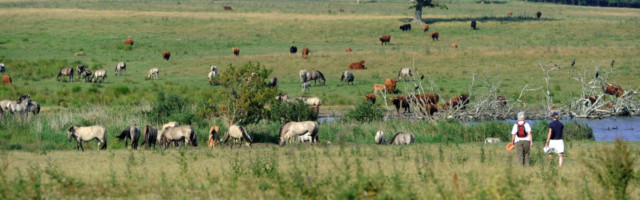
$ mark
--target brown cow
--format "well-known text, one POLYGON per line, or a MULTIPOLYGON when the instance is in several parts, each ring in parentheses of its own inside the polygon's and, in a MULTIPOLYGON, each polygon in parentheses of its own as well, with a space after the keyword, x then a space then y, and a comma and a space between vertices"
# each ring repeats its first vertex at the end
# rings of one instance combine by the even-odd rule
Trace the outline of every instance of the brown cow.
POLYGON ((385 86, 381 84, 374 84, 373 87, 373 94, 376 95, 379 91, 382 92, 386 92, 385 86))
POLYGON ((589 102, 588 102, 585 103, 585 106, 589 106, 589 103, 590 101, 590 103, 592 106, 599 97, 598 95, 585 95, 584 98, 588 100, 589 100, 589 102))
POLYGON ((393 93, 395 93, 396 86, 397 80, 395 80, 387 78, 386 80, 385 78, 385 88, 388 92, 393 93))
MULTIPOLYGON (((438 108, 437 104, 427 104, 427 109, 429 113, 430 116, 433 116, 435 112, 438 112, 438 108)), ((424 115, 426 115, 423 109, 421 107, 420 109, 421 113, 424 115)))
POLYGON ((3 74, 2 79, 3 84, 10 85, 12 84, 12 80, 10 76, 6 75, 4 75, 3 74))
POLYGON ((540 19, 541 15, 541 11, 538 11, 536 14, 537 18, 540 19))
POLYGON ((420 105, 420 110, 423 115, 426 115, 424 110, 425 104, 428 111, 431 116, 436 112, 438 111, 437 104, 439 100, 439 95, 437 94, 432 94, 426 93, 424 94, 416 95, 411 98, 409 101, 414 102, 418 105, 420 105))
POLYGON ((468 103, 468 95, 464 94, 462 95, 453 97, 451 100, 442 105, 442 109, 445 110, 449 109, 447 108, 452 108, 456 109, 465 110, 468 103))
POLYGON ((507 15, 509 16, 507 17, 511 17, 513 13, 511 12, 513 11, 509 11, 507 15))
POLYGON ((608 103, 601 106, 600 109, 610 109, 614 107, 614 103, 612 102, 608 102, 608 103))
POLYGON ((398 114, 400 114, 399 111, 401 107, 404 108, 404 112, 402 113, 409 112, 410 112, 409 107, 410 109, 410 106, 405 96, 397 96, 399 97, 395 97, 391 98, 391 101, 393 105, 395 105, 398 114))
POLYGON ((124 41, 125 46, 126 45, 130 45, 130 46, 134 45, 134 42, 132 38, 127 39, 129 40, 124 41))
POLYGON ((497 104, 501 107, 503 107, 507 105, 507 100, 505 96, 497 96, 496 101, 497 104))
POLYGON ((223 6, 224 11, 225 10, 232 11, 233 10, 231 6, 223 6))
POLYGON ((170 58, 171 53, 168 51, 164 51, 162 54, 164 59, 168 61, 170 58))
POLYGON ((458 45, 456 43, 452 43, 451 46, 451 48, 458 48, 458 45))
POLYGON ((373 93, 365 95, 365 100, 368 101, 372 102, 372 104, 375 104, 376 98, 375 94, 373 93))
POLYGON ((366 69, 365 64, 364 66, 365 61, 363 60, 362 60, 359 62, 350 64, 349 69, 356 70, 362 69, 366 69))
POLYGON ((309 54, 309 49, 308 48, 304 48, 302 51, 302 55, 304 59, 307 59, 309 54))
POLYGON ((74 56, 84 56, 85 55, 83 51, 78 52, 74 53, 74 56))
POLYGON ((351 48, 347 47, 346 50, 347 53, 351 52, 353 50, 351 48))
POLYGON ((238 48, 240 47, 236 47, 232 48, 232 49, 234 57, 235 56, 239 56, 240 49, 238 48))
POLYGON ((439 33, 437 32, 433 32, 430 34, 432 38, 432 40, 436 41, 434 40, 440 40, 438 39, 439 37, 439 33))
POLYGON ((385 35, 383 37, 382 35, 379 39, 381 42, 383 46, 386 42, 388 44, 390 41, 391 36, 389 35, 385 35))
POLYGON ((602 88, 605 94, 614 95, 617 97, 619 97, 623 95, 624 94, 624 90, 618 84, 614 83, 608 83, 604 85, 603 84, 602 88))
POLYGON ((423 32, 427 32, 429 29, 429 25, 427 24, 426 23, 423 27, 423 32))

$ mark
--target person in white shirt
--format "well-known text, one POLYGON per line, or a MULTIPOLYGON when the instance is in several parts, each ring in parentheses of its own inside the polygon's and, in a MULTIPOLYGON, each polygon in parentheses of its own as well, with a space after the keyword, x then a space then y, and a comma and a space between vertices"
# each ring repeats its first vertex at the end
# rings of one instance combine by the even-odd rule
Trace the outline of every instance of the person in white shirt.
POLYGON ((525 122, 525 113, 520 111, 517 115, 519 121, 515 123, 513 127, 511 132, 512 136, 512 141, 515 146, 517 157, 517 163, 524 165, 530 165, 530 150, 533 145, 532 135, 531 132, 531 128, 529 124, 525 122))

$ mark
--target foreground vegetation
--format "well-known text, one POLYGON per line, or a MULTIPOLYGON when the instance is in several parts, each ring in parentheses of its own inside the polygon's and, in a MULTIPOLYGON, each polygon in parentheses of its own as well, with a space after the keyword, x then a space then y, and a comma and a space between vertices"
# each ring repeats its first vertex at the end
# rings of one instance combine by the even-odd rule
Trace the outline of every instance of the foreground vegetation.
MULTIPOLYGON (((34 153, 19 151, 0 151, 0 195, 3 199, 48 198, 54 199, 117 198, 155 199, 197 198, 246 199, 351 199, 355 198, 372 199, 545 199, 610 199, 613 195, 613 187, 602 185, 590 167, 585 166, 583 162, 594 162, 596 169, 601 169, 602 163, 598 161, 603 155, 601 148, 611 149, 614 145, 609 143, 581 142, 567 141, 564 167, 558 168, 556 163, 549 163, 539 142, 532 150, 532 167, 520 167, 513 162, 515 152, 504 151, 504 144, 486 145, 474 143, 456 145, 436 144, 420 144, 405 146, 381 146, 369 144, 327 146, 323 145, 289 147, 255 146, 251 149, 231 149, 222 146, 212 150, 201 148, 194 148, 163 150, 112 150, 102 151, 92 150, 81 153, 73 151, 45 151, 34 153)), ((630 199, 640 198, 639 182, 633 176, 638 175, 638 164, 623 165, 625 170, 631 169, 632 176, 625 194, 630 199)), ((630 143, 627 152, 635 159, 640 152, 639 143, 630 143)), ((604 160, 608 162, 617 161, 617 158, 604 160)))

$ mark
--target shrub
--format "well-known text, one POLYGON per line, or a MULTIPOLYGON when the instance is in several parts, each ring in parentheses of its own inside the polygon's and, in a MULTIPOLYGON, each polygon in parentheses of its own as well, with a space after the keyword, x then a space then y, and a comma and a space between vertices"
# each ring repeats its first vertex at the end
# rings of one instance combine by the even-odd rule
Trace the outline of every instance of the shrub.
POLYGON ((293 103, 280 103, 278 102, 272 105, 270 112, 269 119, 271 121, 277 121, 283 124, 290 121, 310 121, 308 120, 314 121, 318 119, 318 114, 309 108, 305 103, 300 101, 297 101, 293 103))
POLYGON ((637 178, 634 169, 634 163, 638 157, 629 146, 627 142, 621 141, 623 140, 617 137, 613 148, 604 148, 596 154, 595 161, 590 161, 582 158, 582 161, 595 177, 596 181, 603 187, 614 193, 615 199, 628 199, 627 190, 630 181, 637 178))
POLYGON ((157 123, 163 123, 171 121, 175 121, 181 124, 194 124, 205 125, 204 121, 193 113, 189 107, 189 103, 186 98, 182 98, 177 95, 173 94, 166 94, 166 96, 164 92, 158 92, 156 100, 152 105, 152 109, 148 112, 144 112, 150 121, 157 123))
POLYGON ((345 119, 351 120, 355 120, 361 122, 370 122, 378 120, 380 120, 383 118, 384 110, 377 105, 370 103, 372 102, 365 101, 367 102, 359 102, 354 109, 350 109, 344 114, 345 119))

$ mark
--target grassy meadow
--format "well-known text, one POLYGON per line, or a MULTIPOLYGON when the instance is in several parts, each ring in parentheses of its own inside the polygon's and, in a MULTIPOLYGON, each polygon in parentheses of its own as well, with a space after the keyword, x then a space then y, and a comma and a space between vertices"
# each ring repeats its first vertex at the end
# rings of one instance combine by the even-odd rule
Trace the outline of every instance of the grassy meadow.
MULTIPOLYGON (((405 0, 363 0, 359 5, 353 0, 285 0, 211 1, 140 0, 136 1, 74 0, 49 1, 37 0, 0 0, 0 61, 5 64, 14 84, 0 86, 0 99, 16 99, 25 93, 43 106, 39 117, 5 116, 0 122, 0 199, 104 199, 108 198, 169 199, 459 199, 610 199, 610 191, 600 185, 582 161, 593 160, 599 149, 615 146, 606 142, 593 142, 592 130, 583 124, 567 121, 565 132, 567 153, 564 168, 549 165, 542 151, 547 123, 535 124, 531 167, 521 168, 514 165, 515 152, 504 151, 505 144, 481 145, 486 137, 496 137, 508 142, 511 124, 498 121, 464 123, 454 120, 386 120, 367 123, 343 120, 321 123, 319 131, 320 145, 275 147, 279 122, 262 121, 245 127, 256 143, 252 149, 230 149, 226 146, 211 150, 205 147, 209 125, 218 125, 226 132, 227 123, 222 117, 206 115, 195 127, 199 137, 199 147, 129 151, 114 137, 129 125, 161 125, 144 114, 151 110, 159 91, 178 95, 190 102, 189 108, 195 113, 222 105, 226 98, 218 85, 210 87, 206 77, 211 65, 217 65, 221 74, 230 66, 240 66, 250 62, 266 66, 280 81, 279 90, 291 96, 317 96, 323 100, 322 113, 339 115, 359 102, 372 90, 372 84, 382 84, 386 78, 396 79, 399 68, 412 67, 416 76, 424 75, 426 79, 399 83, 399 95, 408 94, 420 80, 426 91, 440 94, 442 100, 471 91, 471 103, 490 86, 476 79, 474 91, 470 90, 474 75, 486 80, 511 102, 517 99, 524 85, 538 90, 526 92, 522 100, 528 107, 519 106, 515 109, 539 109, 545 101, 544 74, 539 64, 553 63, 563 68, 551 73, 550 88, 556 106, 567 106, 581 95, 581 83, 571 78, 580 73, 592 77, 598 67, 602 76, 614 59, 616 64, 607 79, 627 89, 639 89, 640 70, 640 9, 584 7, 515 1, 488 1, 483 5, 471 0, 449 1, 447 10, 425 8, 423 18, 433 31, 440 32, 440 41, 434 41, 415 24, 411 32, 403 32, 397 27, 410 21, 413 13, 405 0), (75 143, 67 142, 67 129, 74 124, 105 126, 108 136, 108 151, 97 151, 95 141, 85 144, 86 153, 75 152, 75 143), (56 82, 59 68, 83 64, 92 70, 107 69, 109 82, 96 84, 77 80, 56 82), (413 132, 417 144, 403 147, 374 146, 374 133, 383 129, 388 137, 396 132, 413 132), (312 86, 309 92, 302 92, 298 72, 302 69, 322 71, 327 79, 326 86, 312 86), (340 75, 350 64, 365 59, 366 70, 354 71, 354 86, 339 86, 340 75), (160 68, 160 81, 145 80, 148 69, 160 68), (122 61, 127 63, 125 76, 114 76, 115 64, 122 61), (391 34, 391 44, 382 46, 377 37, 391 34), (299 51, 306 47, 311 51, 309 59, 303 59, 299 51), (161 56, 163 51, 171 51, 171 60, 165 61, 161 56), (240 57, 232 56, 232 47, 240 47, 240 57), (136 42, 131 48, 123 44, 129 37, 136 42), (478 31, 470 28, 470 20, 478 21, 478 31), (288 53, 291 45, 298 46, 298 54, 288 53), (536 11, 542 11, 541 20, 534 17, 536 11), (233 6, 233 11, 224 11, 222 6, 233 6), (577 65, 569 67, 574 58, 577 65), (354 51, 345 53, 347 46, 354 51)), ((630 182, 629 198, 640 199, 639 180, 630 182)), ((640 143, 630 141, 631 151, 638 155, 640 143)))

